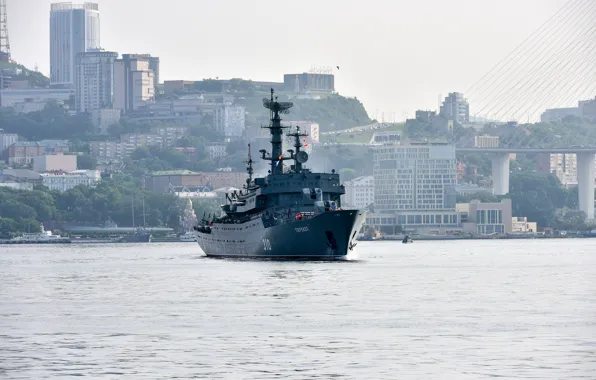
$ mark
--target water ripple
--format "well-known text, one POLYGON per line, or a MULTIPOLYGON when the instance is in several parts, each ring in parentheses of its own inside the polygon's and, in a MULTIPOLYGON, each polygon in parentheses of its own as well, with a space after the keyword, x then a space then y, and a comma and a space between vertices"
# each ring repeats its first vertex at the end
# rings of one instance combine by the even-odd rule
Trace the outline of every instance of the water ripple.
POLYGON ((55 247, 4 247, 0 257, 0 379, 60 379, 70 377, 145 379, 418 379, 422 378, 487 379, 596 379, 596 240, 563 241, 419 242, 407 246, 388 242, 358 243, 358 257, 346 262, 290 262, 204 259, 193 244, 110 245, 55 247))

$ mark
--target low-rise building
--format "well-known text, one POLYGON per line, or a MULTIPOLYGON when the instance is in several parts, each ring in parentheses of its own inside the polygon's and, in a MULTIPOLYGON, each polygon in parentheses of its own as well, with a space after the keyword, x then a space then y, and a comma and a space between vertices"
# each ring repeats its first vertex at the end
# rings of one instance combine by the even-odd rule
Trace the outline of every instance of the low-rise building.
POLYGON ((401 133, 398 131, 382 131, 374 133, 371 139, 370 144, 386 144, 399 143, 401 140, 401 133))
POLYGON ((44 153, 49 154, 64 153, 69 152, 70 148, 68 140, 47 139, 39 141, 39 144, 44 147, 44 153))
POLYGON ((34 102, 41 102, 45 103, 49 101, 60 101, 64 102, 69 101, 72 96, 74 96, 74 89, 39 89, 10 89, 2 91, 2 107, 12 107, 17 103, 21 103, 29 101, 34 102))
POLYGON ((34 157, 43 155, 45 151, 43 146, 39 142, 27 141, 23 141, 21 142, 16 142, 8 147, 8 161, 9 165, 28 165, 32 163, 34 157))
POLYGON ((225 143, 219 142, 221 143, 212 143, 207 145, 207 148, 209 156, 211 160, 216 160, 227 156, 227 144, 225 143))
POLYGON ((91 156, 95 157, 99 159, 107 159, 105 160, 119 159, 125 157, 126 150, 124 144, 120 142, 116 141, 91 141, 90 144, 90 150, 91 156))
POLYGON ((15 113, 18 114, 29 114, 29 113, 42 111, 46 106, 46 102, 34 101, 24 101, 26 102, 21 102, 15 103, 13 108, 15 113))
POLYGON ((133 134, 125 134, 121 135, 121 143, 122 143, 133 148, 132 151, 137 148, 143 146, 156 146, 162 148, 164 147, 164 139, 161 135, 153 134, 131 133, 133 134))
POLYGON ((65 191, 69 190, 77 186, 81 185, 93 187, 99 182, 101 177, 99 170, 77 170, 70 172, 64 172, 60 171, 56 172, 41 173, 42 184, 50 189, 50 190, 65 191))
POLYGON ((0 183, 16 183, 20 184, 25 187, 32 187, 36 185, 40 185, 42 183, 40 174, 31 170, 27 169, 0 169, 0 183), (32 186, 26 185, 22 184, 29 184, 32 186))
POLYGON ((121 115, 121 110, 113 108, 105 108, 101 109, 95 109, 91 111, 91 120, 92 124, 96 129, 100 133, 104 134, 108 132, 108 128, 112 125, 116 124, 120 121, 121 115))
POLYGON ((151 128, 151 133, 162 137, 162 142, 165 147, 175 146, 178 140, 183 137, 188 133, 188 128, 181 126, 170 126, 168 127, 155 127, 151 128))
POLYGON ((170 171, 154 172, 146 179, 146 188, 157 193, 163 193, 175 188, 194 188, 198 187, 209 188, 212 190, 225 187, 236 187, 241 188, 247 179, 247 174, 243 172, 194 172, 186 170, 170 171))
POLYGON ((548 109, 543 112, 541 116, 541 122, 554 122, 559 121, 567 117, 578 117, 578 118, 582 116, 581 111, 579 107, 571 107, 567 108, 560 108, 548 109))
POLYGON ((53 155, 46 155, 35 157, 33 159, 33 170, 37 172, 45 172, 58 171, 71 172, 77 170, 77 155, 65 155, 60 153, 53 155))
POLYGON ((175 147, 174 150, 185 155, 188 162, 196 162, 198 159, 198 152, 196 147, 175 147))
POLYGON ((139 147, 148 146, 155 146, 161 148, 168 147, 164 140, 165 138, 158 134, 149 134, 133 133, 131 134, 125 134, 121 135, 120 141, 92 141, 90 144, 90 149, 91 155, 97 158, 108 159, 121 159, 130 155, 139 147))
POLYGON ((467 221, 463 223, 464 232, 480 235, 505 234, 512 232, 512 206, 511 199, 504 199, 498 203, 482 203, 476 199, 468 204, 458 204, 456 209, 462 214, 467 214, 467 221), (467 208, 467 213, 465 211, 467 208))
POLYGON ((537 233, 537 223, 528 221, 527 217, 512 217, 512 233, 537 233))
POLYGON ((351 207, 359 209, 365 208, 374 202, 374 176, 361 176, 345 182, 343 183, 345 188, 345 193, 342 197, 342 205, 345 207, 351 207))
POLYGON ((0 182, 0 187, 6 188, 10 188, 16 190, 26 190, 30 191, 34 189, 34 184, 32 183, 24 182, 18 183, 20 182, 0 182))
POLYGON ((499 146, 499 136, 481 135, 483 136, 475 136, 474 139, 474 147, 477 148, 498 148, 499 146))

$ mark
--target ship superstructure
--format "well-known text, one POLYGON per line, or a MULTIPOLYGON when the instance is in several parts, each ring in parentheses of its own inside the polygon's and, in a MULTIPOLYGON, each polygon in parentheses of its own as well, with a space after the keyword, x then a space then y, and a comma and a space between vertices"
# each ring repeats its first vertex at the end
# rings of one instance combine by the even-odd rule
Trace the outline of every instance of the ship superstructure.
POLYGON ((289 102, 279 102, 271 89, 271 99, 263 98, 263 104, 270 112, 270 124, 263 127, 269 129, 271 137, 271 151, 260 150, 260 158, 269 162, 270 169, 267 176, 253 179, 253 163, 249 143, 247 166, 248 177, 242 190, 226 195, 226 204, 221 206, 224 216, 216 218, 203 218, 195 228, 199 245, 207 256, 242 257, 334 259, 344 257, 356 246, 356 236, 365 220, 365 210, 341 210, 340 197, 346 192, 337 173, 315 173, 304 166, 310 156, 302 148, 301 138, 308 136, 297 127, 287 135, 294 138, 294 148, 284 154, 282 146, 284 130, 291 127, 282 126, 280 114, 288 113, 293 104, 289 102), (284 161, 292 162, 288 170, 284 170, 284 161))

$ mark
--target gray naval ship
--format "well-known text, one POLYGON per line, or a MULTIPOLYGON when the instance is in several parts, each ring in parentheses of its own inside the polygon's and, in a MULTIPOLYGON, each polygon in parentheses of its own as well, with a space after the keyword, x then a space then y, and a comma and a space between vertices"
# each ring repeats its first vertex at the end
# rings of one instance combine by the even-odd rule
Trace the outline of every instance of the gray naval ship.
POLYGON ((281 125, 280 114, 288 113, 293 104, 289 102, 278 102, 271 89, 271 99, 263 98, 263 106, 270 110, 270 124, 261 128, 269 128, 271 136, 271 153, 261 150, 261 158, 270 164, 269 174, 265 177, 253 179, 253 162, 248 144, 248 178, 242 190, 226 196, 226 204, 222 206, 223 216, 217 218, 205 217, 194 227, 199 245, 207 256, 278 259, 343 259, 356 245, 356 237, 364 222, 366 210, 343 210, 340 205, 340 197, 346 191, 334 169, 331 173, 316 173, 304 167, 308 159, 308 153, 302 150, 301 138, 308 136, 297 127, 294 133, 288 133, 294 140, 294 149, 288 150, 286 156, 282 151, 282 137, 285 127, 281 125), (284 170, 284 160, 293 162, 288 170, 284 170))

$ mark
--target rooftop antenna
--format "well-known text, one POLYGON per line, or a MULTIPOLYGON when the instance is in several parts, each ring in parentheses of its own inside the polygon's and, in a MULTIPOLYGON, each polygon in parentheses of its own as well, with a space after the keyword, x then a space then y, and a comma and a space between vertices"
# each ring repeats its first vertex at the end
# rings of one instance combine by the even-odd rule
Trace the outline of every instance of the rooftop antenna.
POLYGON ((6 0, 0 0, 0 61, 4 61, 11 62, 11 56, 9 39, 7 21, 7 11, 6 0))

